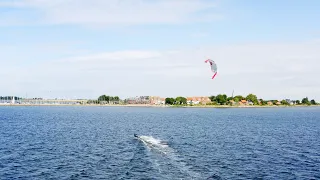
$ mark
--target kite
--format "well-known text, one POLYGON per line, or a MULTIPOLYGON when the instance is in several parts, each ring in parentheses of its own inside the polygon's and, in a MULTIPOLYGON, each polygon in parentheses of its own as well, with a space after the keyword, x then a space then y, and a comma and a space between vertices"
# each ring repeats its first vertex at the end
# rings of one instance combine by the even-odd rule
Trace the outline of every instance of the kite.
POLYGON ((217 74, 217 67, 216 63, 212 60, 211 59, 207 59, 205 62, 205 63, 209 62, 210 64, 211 70, 214 74, 212 77, 213 80, 214 78, 217 74))

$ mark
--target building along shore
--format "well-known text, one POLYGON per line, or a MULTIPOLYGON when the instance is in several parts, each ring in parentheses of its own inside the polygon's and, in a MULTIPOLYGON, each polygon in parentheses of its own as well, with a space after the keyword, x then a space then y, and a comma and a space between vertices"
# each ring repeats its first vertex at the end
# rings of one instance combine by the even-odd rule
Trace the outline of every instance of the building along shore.
POLYGON ((239 106, 223 105, 194 105, 192 106, 188 105, 184 106, 182 105, 162 105, 142 104, 70 104, 66 103, 64 104, 18 104, 2 103, 0 106, 68 106, 89 107, 149 107, 170 108, 284 108, 305 107, 320 107, 320 105, 262 105, 264 106, 258 105, 243 105, 239 106))

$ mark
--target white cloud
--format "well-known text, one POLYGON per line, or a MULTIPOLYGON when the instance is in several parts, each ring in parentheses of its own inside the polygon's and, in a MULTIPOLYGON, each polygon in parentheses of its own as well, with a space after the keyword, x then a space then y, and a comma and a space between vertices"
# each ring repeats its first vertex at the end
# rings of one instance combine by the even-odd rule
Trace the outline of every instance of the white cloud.
POLYGON ((320 60, 320 42, 307 42, 291 44, 248 44, 218 47, 209 47, 198 49, 182 49, 174 51, 131 51, 100 53, 87 56, 73 57, 48 62, 35 66, 15 70, 15 77, 12 88, 16 88, 14 92, 25 94, 25 91, 32 92, 36 95, 47 97, 49 91, 51 96, 55 97, 63 95, 67 97, 95 97, 104 93, 123 97, 141 95, 179 96, 206 95, 225 93, 231 95, 233 88, 236 94, 245 95, 249 93, 255 93, 260 97, 269 99, 292 98, 300 99, 306 96, 319 100, 320 84, 318 78, 320 74, 320 60), (215 79, 211 80, 212 74, 208 65, 203 61, 208 57, 214 59, 218 66, 218 74, 215 79))
MULTIPOLYGON (((212 13, 212 11, 203 14, 203 10, 215 7, 215 3, 205 0, 179 0, 175 1, 169 0, 109 0, 46 0, 17 0, 15 1, 5 1, 0 4, 0 6, 22 8, 35 11, 40 15, 29 18, 30 23, 34 23, 34 20, 44 23, 65 24, 74 24, 96 26, 121 25, 129 25, 163 23, 183 23, 197 21, 211 21, 221 17, 221 15, 212 13)), ((17 21, 17 16, 26 20, 26 14, 20 14, 10 13, 8 18, 0 18, 0 22, 3 24, 6 19, 14 17, 14 20, 17 21)))

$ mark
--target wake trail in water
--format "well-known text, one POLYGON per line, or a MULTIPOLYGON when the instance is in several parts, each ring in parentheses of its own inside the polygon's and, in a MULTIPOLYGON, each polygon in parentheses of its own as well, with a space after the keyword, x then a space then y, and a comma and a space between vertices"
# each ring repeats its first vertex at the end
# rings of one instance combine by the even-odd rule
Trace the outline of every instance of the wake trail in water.
MULTIPOLYGON (((198 173, 191 171, 187 164, 184 160, 174 149, 169 146, 167 142, 160 139, 155 138, 151 136, 139 136, 138 139, 147 147, 150 152, 154 151, 158 152, 164 156, 160 157, 159 157, 154 160, 154 165, 158 167, 159 172, 163 172, 166 170, 161 169, 161 166, 167 166, 172 165, 178 169, 181 173, 186 174, 192 178, 198 178, 202 177, 198 173), (162 162, 161 163, 161 159, 164 161, 162 162), (170 161, 168 163, 167 159, 168 160, 170 161), (164 159, 162 159, 162 158, 166 158, 164 159)), ((170 168, 166 167, 165 168, 170 170, 170 168)))

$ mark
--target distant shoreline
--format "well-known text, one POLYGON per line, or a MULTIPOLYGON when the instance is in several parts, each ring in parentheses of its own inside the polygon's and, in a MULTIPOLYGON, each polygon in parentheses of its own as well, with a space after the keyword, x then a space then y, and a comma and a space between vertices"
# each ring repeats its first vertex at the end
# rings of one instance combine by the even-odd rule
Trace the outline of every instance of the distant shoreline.
POLYGON ((0 106, 67 106, 86 107, 141 107, 170 108, 285 108, 304 107, 320 107, 320 105, 281 105, 265 106, 249 105, 244 106, 239 106, 219 105, 204 105, 186 106, 179 106, 171 105, 173 106, 167 105, 160 105, 140 104, 135 104, 119 105, 113 104, 115 105, 111 105, 91 104, 82 105, 70 104, 0 104, 0 106))

